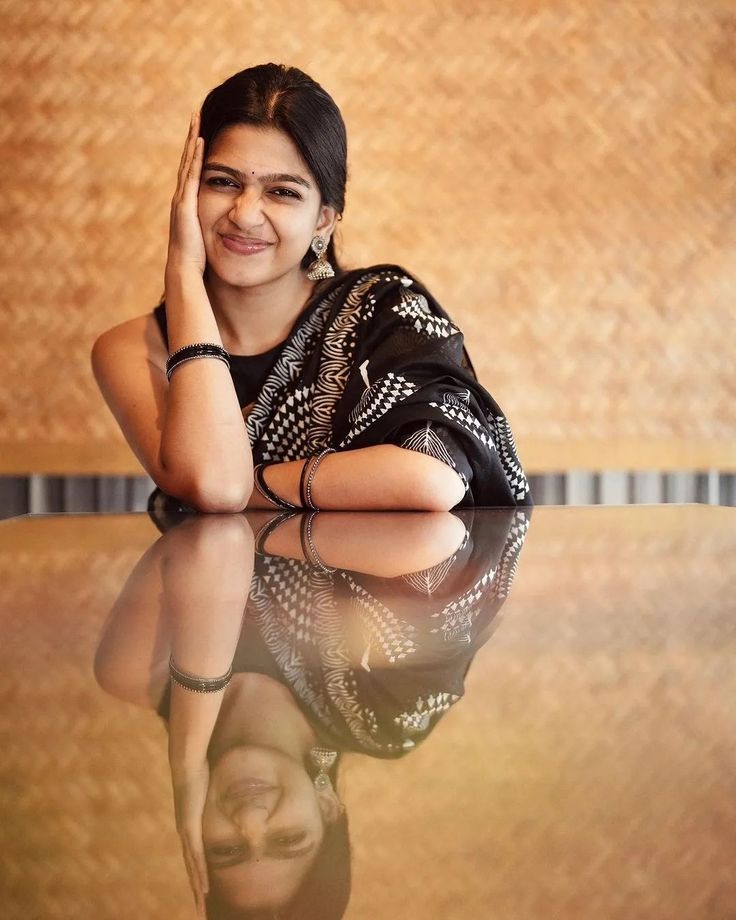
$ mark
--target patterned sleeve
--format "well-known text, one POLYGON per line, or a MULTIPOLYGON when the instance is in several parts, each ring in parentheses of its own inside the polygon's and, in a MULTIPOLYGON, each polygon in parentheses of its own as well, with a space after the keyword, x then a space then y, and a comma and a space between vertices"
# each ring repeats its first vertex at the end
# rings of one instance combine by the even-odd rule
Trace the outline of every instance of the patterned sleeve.
POLYGON ((478 382, 464 348, 462 333, 420 282, 397 267, 383 271, 380 283, 373 286, 353 360, 353 370, 334 420, 335 448, 352 449, 386 442, 434 456, 455 469, 466 485, 466 493, 459 507, 530 505, 531 501, 528 483, 517 456, 511 429, 498 404, 478 382))
POLYGON ((432 456, 445 462, 458 474, 464 485, 467 494, 473 477, 473 472, 461 439, 454 434, 451 428, 437 422, 420 420, 400 428, 394 435, 389 437, 386 442, 432 456))

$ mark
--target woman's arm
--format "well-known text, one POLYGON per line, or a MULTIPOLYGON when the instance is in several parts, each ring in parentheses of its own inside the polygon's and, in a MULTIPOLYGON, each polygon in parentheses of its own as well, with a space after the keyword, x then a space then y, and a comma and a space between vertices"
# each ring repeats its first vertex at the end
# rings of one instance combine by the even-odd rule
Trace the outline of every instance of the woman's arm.
POLYGON ((216 360, 191 361, 176 370, 169 385, 165 373, 166 352, 153 316, 145 316, 127 322, 104 333, 96 342, 92 354, 92 365, 100 390, 131 448, 146 471, 163 491, 202 511, 239 511, 245 506, 252 487, 252 460, 244 422, 226 365, 216 360))
MULTIPOLYGON (((437 459, 415 451, 386 444, 330 454, 321 461, 313 481, 312 492, 314 504, 323 510, 395 510, 448 511, 464 497, 465 489, 461 479, 448 465, 437 459)), ((300 504, 299 486, 304 460, 269 465, 264 473, 268 485, 278 496, 296 505, 300 504)), ((273 507, 254 490, 249 508, 273 507)))
MULTIPOLYGON (((96 341, 92 355, 93 369, 101 391, 137 458, 162 490, 203 511, 242 511, 252 491, 252 455, 243 417, 227 366, 220 360, 206 359, 190 361, 178 367, 167 383, 165 369, 167 355, 152 318, 143 317, 110 330, 96 341)), ((180 165, 176 191, 172 201, 169 246, 165 278, 169 347, 172 352, 189 343, 208 342, 223 345, 203 280, 205 252, 197 214, 197 195, 203 148, 196 116, 192 121, 180 165)))

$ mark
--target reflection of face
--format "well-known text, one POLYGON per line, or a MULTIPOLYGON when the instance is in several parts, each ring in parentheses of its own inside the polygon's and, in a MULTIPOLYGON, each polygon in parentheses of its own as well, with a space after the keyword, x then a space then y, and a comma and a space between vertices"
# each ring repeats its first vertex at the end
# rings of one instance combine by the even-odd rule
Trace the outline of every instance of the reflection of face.
POLYGON ((241 124, 224 129, 211 144, 203 169, 198 199, 198 210, 209 270, 226 283, 237 286, 257 285, 300 270, 300 262, 309 249, 312 238, 335 215, 331 208, 321 207, 321 196, 315 180, 288 135, 276 128, 241 124), (233 236, 265 245, 247 252, 233 251, 233 236))
POLYGON ((274 907, 287 903, 296 892, 318 853, 324 836, 324 825, 319 796, 303 766, 275 749, 248 746, 229 749, 213 766, 203 817, 203 836, 211 884, 228 903, 241 908, 274 907))

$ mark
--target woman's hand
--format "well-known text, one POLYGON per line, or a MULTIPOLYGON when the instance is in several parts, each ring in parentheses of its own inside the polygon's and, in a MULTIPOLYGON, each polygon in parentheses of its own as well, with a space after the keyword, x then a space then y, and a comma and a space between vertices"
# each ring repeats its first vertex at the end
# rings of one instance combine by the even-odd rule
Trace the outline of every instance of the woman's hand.
POLYGON ((172 764, 172 778, 174 797, 176 827, 181 841, 183 857, 193 894, 198 917, 205 917, 205 897, 209 889, 207 868, 202 833, 202 819, 209 782, 209 766, 206 760, 198 768, 177 769, 172 764))
POLYGON ((199 113, 195 111, 192 115, 189 131, 180 162, 176 189, 171 206, 169 243, 165 277, 169 279, 191 272, 197 272, 200 277, 203 275, 206 263, 206 254, 198 214, 198 195, 203 156, 204 140, 198 136, 200 119, 199 113))

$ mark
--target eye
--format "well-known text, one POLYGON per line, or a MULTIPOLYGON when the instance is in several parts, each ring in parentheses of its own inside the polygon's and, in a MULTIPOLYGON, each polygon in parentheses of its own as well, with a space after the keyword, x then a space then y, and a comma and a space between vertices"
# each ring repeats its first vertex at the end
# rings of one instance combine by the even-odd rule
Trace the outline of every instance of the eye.
POLYGON ((292 197, 297 200, 301 200, 301 195, 294 190, 289 188, 280 187, 270 190, 278 197, 292 197))
POLYGON ((275 843, 280 847, 293 847, 303 842, 306 838, 306 832, 300 832, 295 834, 281 836, 275 839, 275 843))
POLYGON ((229 846, 216 846, 211 849, 211 854, 220 857, 228 857, 238 855, 243 851, 243 847, 236 845, 229 846))
POLYGON ((217 187, 237 188, 237 184, 231 179, 221 176, 216 176, 205 180, 207 185, 217 187))

